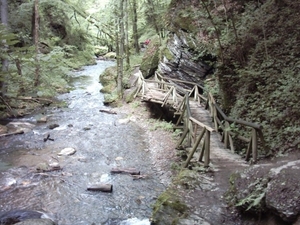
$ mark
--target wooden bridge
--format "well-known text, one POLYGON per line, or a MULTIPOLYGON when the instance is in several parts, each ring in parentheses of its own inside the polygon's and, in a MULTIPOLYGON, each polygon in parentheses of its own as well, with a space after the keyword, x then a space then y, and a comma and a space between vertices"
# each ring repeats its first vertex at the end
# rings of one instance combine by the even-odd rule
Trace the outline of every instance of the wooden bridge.
MULTIPOLYGON (((137 89, 135 96, 140 95, 142 100, 160 104, 162 107, 166 105, 173 107, 178 118, 177 122, 173 129, 182 129, 183 132, 177 146, 179 148, 184 147, 189 150, 188 157, 183 166, 187 167, 193 158, 204 163, 205 168, 209 166, 211 157, 211 149, 213 142, 223 142, 225 149, 229 148, 231 153, 235 153, 234 141, 240 141, 246 143, 247 149, 244 154, 245 161, 251 160, 254 164, 258 157, 258 143, 265 150, 265 145, 261 125, 231 118, 226 116, 225 114, 217 104, 211 93, 206 90, 203 86, 190 82, 173 79, 166 79, 157 72, 153 79, 145 79, 140 71, 138 72, 137 89), (243 130, 244 136, 239 135, 239 130, 243 130), (194 87, 192 88, 182 88, 179 83, 186 87, 194 87)), ((235 154, 230 154, 234 157, 235 154)))

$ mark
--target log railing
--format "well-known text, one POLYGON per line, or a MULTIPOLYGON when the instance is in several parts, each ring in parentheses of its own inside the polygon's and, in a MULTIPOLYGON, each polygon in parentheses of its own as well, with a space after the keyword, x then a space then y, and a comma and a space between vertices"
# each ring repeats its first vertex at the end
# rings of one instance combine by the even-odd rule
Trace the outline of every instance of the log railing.
POLYGON ((204 139, 200 153, 197 161, 203 161, 204 156, 204 166, 208 168, 210 161, 210 142, 211 132, 215 131, 214 129, 202 123, 196 119, 192 117, 192 114, 190 108, 189 102, 190 96, 189 98, 189 93, 186 93, 183 102, 180 116, 177 122, 175 127, 178 127, 179 123, 183 122, 183 133, 177 145, 179 149, 185 139, 186 141, 186 145, 192 147, 187 159, 182 167, 187 167, 190 162, 200 143, 202 139, 204 139))
POLYGON ((186 145, 192 148, 186 161, 183 167, 187 167, 190 161, 198 147, 202 139, 204 139, 198 160, 202 161, 204 156, 204 166, 208 166, 210 161, 210 140, 211 132, 215 131, 221 133, 221 140, 224 144, 226 148, 230 148, 233 153, 234 151, 234 140, 238 139, 247 143, 247 149, 244 160, 249 161, 252 154, 252 161, 256 163, 258 156, 258 143, 260 143, 264 149, 265 145, 262 130, 262 126, 255 123, 248 122, 243 120, 234 119, 227 116, 217 104, 211 93, 206 90, 203 86, 191 82, 178 80, 178 79, 165 78, 156 72, 153 80, 144 79, 142 73, 140 72, 138 80, 138 87, 135 96, 141 92, 142 96, 145 96, 147 90, 151 89, 148 84, 156 84, 155 88, 164 93, 163 101, 156 101, 153 99, 150 101, 160 103, 164 106, 166 104, 170 104, 170 99, 172 99, 173 108, 176 110, 175 114, 180 115, 175 127, 183 129, 183 134, 177 146, 178 148, 186 139, 186 145), (199 106, 204 104, 205 108, 209 110, 212 120, 214 128, 208 126, 199 121, 191 116, 190 100, 196 101, 199 106), (241 126, 250 129, 247 137, 238 135, 241 126), (237 133, 232 131, 232 126, 236 126, 238 130, 237 133), (179 83, 189 88, 183 88, 177 84, 179 83), (179 125, 183 123, 183 127, 179 125))

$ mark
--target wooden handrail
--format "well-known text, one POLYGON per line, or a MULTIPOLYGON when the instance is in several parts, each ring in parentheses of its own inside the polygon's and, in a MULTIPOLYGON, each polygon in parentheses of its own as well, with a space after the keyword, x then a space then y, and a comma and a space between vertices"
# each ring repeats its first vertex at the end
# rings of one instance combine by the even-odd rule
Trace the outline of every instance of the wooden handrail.
MULTIPOLYGON (((160 90, 164 90, 165 94, 162 102, 150 99, 151 101, 161 103, 163 107, 167 102, 171 95, 174 103, 173 107, 176 109, 176 113, 181 115, 176 125, 177 127, 183 120, 184 126, 184 132, 182 137, 179 142, 178 146, 181 145, 185 138, 188 136, 187 141, 192 144, 194 144, 191 153, 194 154, 203 135, 205 138, 199 160, 202 160, 203 154, 209 154, 210 133, 216 131, 222 131, 222 140, 227 148, 230 146, 231 151, 234 152, 233 138, 232 137, 233 133, 230 129, 230 123, 242 125, 251 128, 252 130, 250 138, 244 137, 237 135, 237 138, 248 143, 248 146, 246 154, 246 160, 250 160, 250 152, 252 152, 253 161, 257 161, 257 140, 259 136, 264 148, 264 140, 262 132, 262 125, 238 119, 235 119, 227 116, 217 104, 211 93, 202 86, 189 81, 184 81, 171 78, 166 78, 157 72, 155 72, 154 80, 145 80, 141 72, 139 72, 139 85, 136 95, 141 89, 143 96, 145 92, 147 83, 152 83, 157 84, 160 90), (199 105, 202 101, 206 102, 205 108, 209 110, 214 123, 214 129, 204 124, 192 117, 189 102, 191 96, 199 105), (174 83, 170 83, 170 81, 189 85, 193 85, 193 88, 189 89, 181 87, 174 83), (196 138, 197 134, 197 128, 198 126, 202 128, 201 135, 196 138), (178 102, 178 95, 183 94, 182 102, 178 102), (206 93, 206 97, 198 92, 201 90, 201 93, 206 93)), ((209 155, 204 155, 205 160, 204 164, 208 167, 209 159, 209 155)), ((188 159, 184 165, 186 167, 189 162, 188 159)), ((192 155, 189 155, 189 161, 192 155)))

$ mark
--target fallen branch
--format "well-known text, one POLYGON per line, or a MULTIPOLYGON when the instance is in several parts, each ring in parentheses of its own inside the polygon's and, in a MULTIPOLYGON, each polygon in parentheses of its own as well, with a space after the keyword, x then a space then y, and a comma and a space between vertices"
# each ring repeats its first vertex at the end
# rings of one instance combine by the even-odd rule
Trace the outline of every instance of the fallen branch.
POLYGON ((5 100, 1 95, 0 98, 3 103, 13 116, 16 116, 13 111, 11 107, 5 100))
POLYGON ((49 104, 53 103, 53 100, 48 99, 44 98, 34 97, 22 97, 20 96, 15 98, 19 100, 31 101, 38 102, 38 103, 42 101, 44 102, 48 102, 46 103, 49 104))
POLYGON ((111 171, 111 173, 123 173, 133 175, 140 175, 140 171, 139 171, 134 168, 112 168, 111 171))
POLYGON ((147 175, 132 175, 134 181, 135 180, 142 179, 146 179, 150 177, 147 175))
POLYGON ((104 113, 113 114, 118 114, 116 112, 112 110, 100 109, 99 111, 104 113))
POLYGON ((46 134, 48 135, 45 135, 44 139, 43 139, 45 143, 47 140, 54 141, 54 139, 52 138, 50 138, 50 134, 46 134))

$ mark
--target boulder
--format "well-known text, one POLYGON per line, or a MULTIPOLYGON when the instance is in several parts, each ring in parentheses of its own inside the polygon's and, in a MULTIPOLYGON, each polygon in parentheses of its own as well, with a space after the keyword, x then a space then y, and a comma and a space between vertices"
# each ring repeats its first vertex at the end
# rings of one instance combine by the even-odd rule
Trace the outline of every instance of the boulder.
POLYGON ((229 204, 234 206, 242 212, 248 212, 255 213, 258 215, 265 212, 270 212, 275 215, 280 217, 282 220, 292 224, 296 221, 300 214, 300 160, 295 160, 297 161, 283 162, 280 165, 270 164, 257 165, 247 169, 244 171, 235 173, 231 175, 230 182, 231 186, 225 196, 229 204))
POLYGON ((298 161, 293 161, 276 168, 272 168, 269 175, 271 179, 267 186, 266 193, 266 204, 267 208, 271 209, 274 213, 278 215, 284 220, 288 222, 294 222, 300 214, 300 175, 299 177, 300 171, 300 160, 296 160, 298 161))
POLYGON ((15 132, 19 130, 22 130, 24 133, 29 132, 35 127, 35 125, 31 123, 27 122, 17 121, 13 122, 11 122, 6 125, 7 129, 8 127, 8 132, 15 132))
POLYGON ((0 224, 3 225, 9 225, 13 224, 24 225, 56 225, 53 221, 50 217, 50 216, 43 212, 30 210, 22 210, 16 209, 18 210, 13 210, 5 212, 0 214, 0 224))
POLYGON ((109 52, 107 53, 103 56, 105 59, 116 59, 116 53, 114 52, 109 52))

